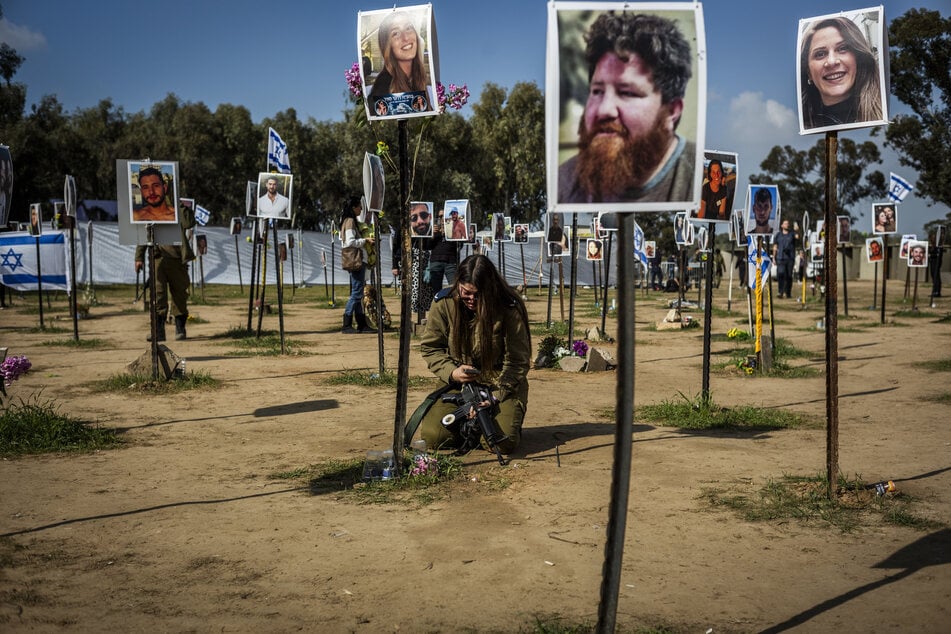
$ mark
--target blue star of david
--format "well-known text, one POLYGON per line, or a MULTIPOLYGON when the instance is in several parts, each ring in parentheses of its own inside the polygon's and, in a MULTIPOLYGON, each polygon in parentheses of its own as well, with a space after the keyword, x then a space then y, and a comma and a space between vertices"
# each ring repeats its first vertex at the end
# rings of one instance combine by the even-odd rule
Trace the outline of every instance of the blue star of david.
POLYGON ((12 247, 5 253, 0 255, 2 258, 2 263, 0 263, 0 267, 9 267, 12 273, 19 267, 22 267, 22 260, 23 254, 14 252, 12 247))

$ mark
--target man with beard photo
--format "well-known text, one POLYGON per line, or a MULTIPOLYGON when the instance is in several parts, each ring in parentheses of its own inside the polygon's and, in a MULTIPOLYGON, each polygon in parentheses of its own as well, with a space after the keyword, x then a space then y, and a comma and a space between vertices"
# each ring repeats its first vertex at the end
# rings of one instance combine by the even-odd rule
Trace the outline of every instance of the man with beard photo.
POLYGON ((579 126, 579 153, 560 166, 558 177, 558 203, 645 202, 692 201, 696 152, 696 145, 675 133, 683 112, 685 91, 692 74, 690 45, 673 21, 654 15, 607 12, 598 17, 585 35, 589 91, 579 126))

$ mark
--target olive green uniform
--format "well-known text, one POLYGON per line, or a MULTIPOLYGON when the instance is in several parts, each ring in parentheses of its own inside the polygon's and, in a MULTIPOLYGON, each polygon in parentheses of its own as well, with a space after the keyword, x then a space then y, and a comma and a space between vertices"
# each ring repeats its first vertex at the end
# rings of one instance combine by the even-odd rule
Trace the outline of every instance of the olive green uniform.
MULTIPOLYGON (((511 306, 493 322, 494 347, 499 353, 493 368, 481 368, 479 382, 496 386, 494 395, 500 402, 496 422, 508 439, 498 446, 503 453, 511 453, 520 442, 521 430, 527 406, 528 392, 527 374, 531 364, 531 336, 517 306, 511 306)), ((474 351, 455 350, 451 341, 450 330, 458 304, 449 294, 449 289, 444 289, 437 297, 427 315, 427 325, 421 341, 421 353, 429 368, 437 377, 448 384, 452 373, 459 365, 468 364, 479 367, 479 329, 474 319, 469 322, 474 351)), ((422 420, 420 433, 429 448, 437 448, 454 445, 455 438, 441 423, 442 418, 456 410, 456 405, 440 402, 434 404, 422 420)))

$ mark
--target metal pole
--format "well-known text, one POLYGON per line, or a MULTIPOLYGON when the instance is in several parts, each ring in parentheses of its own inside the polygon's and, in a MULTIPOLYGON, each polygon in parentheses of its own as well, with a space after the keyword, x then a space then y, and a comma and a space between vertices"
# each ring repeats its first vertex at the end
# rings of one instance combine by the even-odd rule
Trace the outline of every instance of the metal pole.
POLYGON ((710 245, 711 251, 707 258, 707 264, 705 274, 706 280, 704 302, 703 360, 702 377, 702 398, 705 403, 709 401, 710 395, 710 362, 712 335, 713 271, 715 264, 712 250, 715 241, 716 233, 716 223, 710 223, 708 244, 710 245))
POLYGON ((74 341, 79 341, 78 320, 78 303, 77 292, 76 269, 76 255, 75 251, 76 243, 76 230, 75 228, 76 220, 73 216, 69 229, 70 250, 71 270, 71 279, 70 283, 71 291, 71 308, 73 323, 73 335, 74 341))
POLYGON ((239 284, 240 292, 243 293, 243 281, 241 267, 240 262, 239 239, 236 233, 234 237, 235 242, 236 258, 236 263, 238 272, 239 280, 239 284))
POLYGON ((399 162, 400 168, 400 195, 398 208, 399 228, 398 235, 402 243, 400 273, 401 280, 401 302, 399 335, 400 341, 397 374, 397 388, 392 447, 395 458, 396 478, 401 475, 404 444, 403 431, 406 415, 409 372, 409 355, 411 344, 411 290, 408 275, 411 269, 411 244, 408 208, 409 196, 409 167, 406 119, 399 119, 398 125, 399 162))
POLYGON ((605 272, 603 282, 604 286, 602 312, 601 313, 601 332, 605 333, 609 283, 610 275, 610 267, 612 248, 613 237, 614 231, 608 232, 605 256, 605 272))
MULTIPOLYGON (((278 302, 279 330, 281 345, 281 353, 286 354, 284 325, 283 312, 283 265, 280 256, 276 222, 272 224, 275 258, 276 289, 278 302)), ((263 301, 262 303, 262 311, 263 309, 263 301)))
POLYGON ((570 247, 571 259, 569 309, 569 316, 568 339, 569 347, 574 343, 574 312, 577 280, 578 247, 579 241, 577 238, 577 213, 572 213, 572 219, 571 242, 570 247))
POLYGON ((886 301, 886 290, 889 267, 889 253, 887 236, 883 236, 883 265, 881 297, 881 305, 880 309, 881 313, 880 322, 883 326, 885 323, 886 301))
POLYGON ((827 442, 826 448, 827 494, 830 501, 836 494, 838 473, 838 392, 837 309, 837 236, 836 225, 837 131, 826 132, 825 225, 826 229, 825 268, 826 291, 825 298, 826 387, 827 442))
MULTIPOLYGON (((41 258, 40 251, 41 247, 40 242, 40 235, 35 235, 36 257, 37 283, 38 294, 39 312, 40 329, 45 330, 44 320, 43 303, 42 275, 41 258)), ((90 261, 90 268, 91 266, 91 259, 90 261)))
POLYGON ((247 331, 250 335, 252 331, 253 310, 255 297, 257 292, 256 287, 257 280, 256 275, 258 256, 258 247, 257 243, 258 229, 257 218, 253 219, 251 231, 252 256, 250 265, 249 288, 249 299, 247 319, 247 331))
POLYGON ((618 266, 618 358, 616 396, 616 424, 609 513, 596 632, 606 634, 614 632, 615 628, 629 496, 633 430, 635 309, 633 283, 634 269, 633 230, 634 222, 633 214, 618 214, 619 255, 618 266))

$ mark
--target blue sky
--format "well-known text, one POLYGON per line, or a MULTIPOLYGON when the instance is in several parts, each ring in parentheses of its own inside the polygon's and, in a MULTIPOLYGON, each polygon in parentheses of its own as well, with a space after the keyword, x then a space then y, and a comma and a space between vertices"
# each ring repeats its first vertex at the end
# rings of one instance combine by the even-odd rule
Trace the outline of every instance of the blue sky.
MULTIPOLYGON (((343 73, 356 59, 356 12, 393 7, 393 3, 297 0, 269 4, 244 0, 162 0, 148 14, 140 1, 1 0, 5 18, 0 24, 0 40, 10 43, 26 60, 15 79, 27 85, 30 104, 46 94, 55 94, 68 111, 92 106, 107 97, 127 112, 145 111, 171 91, 184 101, 201 101, 213 109, 223 102, 248 106, 255 122, 291 107, 300 119, 339 120, 346 105, 343 73)), ((708 56, 707 148, 740 152, 740 191, 745 191, 746 174, 759 171, 759 164, 773 145, 812 146, 822 135, 799 136, 796 111, 795 52, 798 19, 877 5, 869 2, 834 6, 823 0, 788 2, 716 0, 703 4, 708 56)), ((467 83, 476 101, 483 85, 490 81, 507 88, 519 81, 534 81, 544 90, 547 2, 543 0, 434 0, 442 82, 467 83)), ((912 193, 902 206, 900 233, 920 233, 925 222, 948 214, 946 207, 929 207, 912 193)), ((903 0, 883 4, 888 21, 915 6, 936 9, 948 16, 947 3, 931 0, 922 3, 903 0)), ((900 165, 894 153, 884 149, 882 172, 894 171, 914 181, 914 172, 900 165)), ((867 230, 870 202, 852 211, 860 216, 858 228, 867 230)), ((865 141, 868 130, 840 133, 840 137, 865 141)), ((891 113, 901 112, 902 104, 891 98, 891 113)), ((783 210, 798 216, 801 210, 783 210)))

